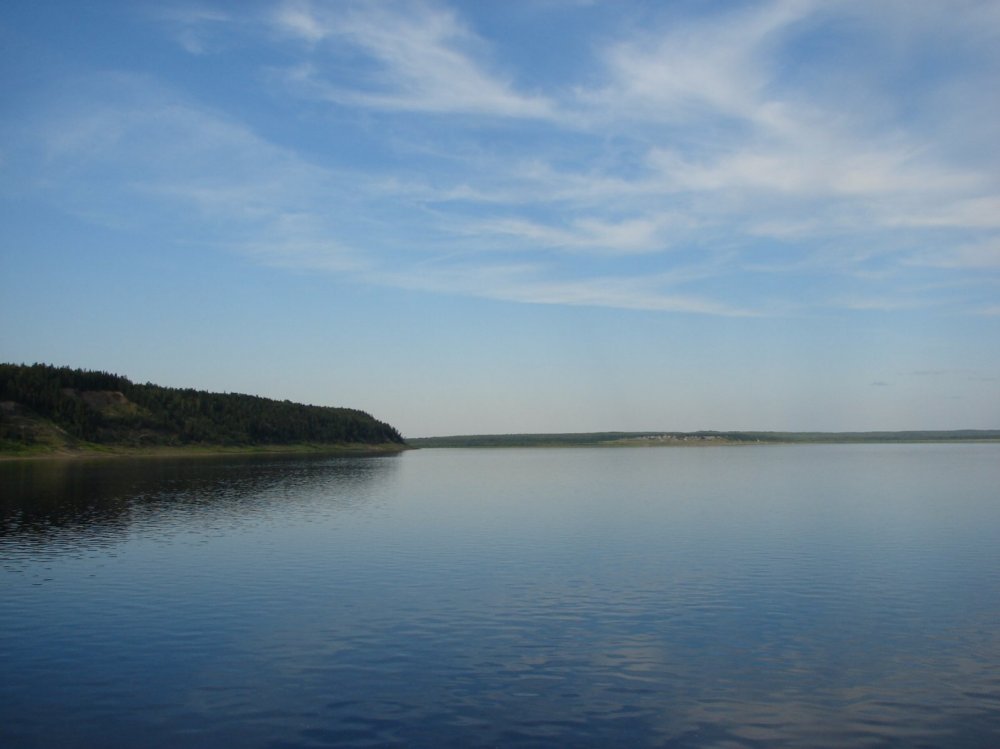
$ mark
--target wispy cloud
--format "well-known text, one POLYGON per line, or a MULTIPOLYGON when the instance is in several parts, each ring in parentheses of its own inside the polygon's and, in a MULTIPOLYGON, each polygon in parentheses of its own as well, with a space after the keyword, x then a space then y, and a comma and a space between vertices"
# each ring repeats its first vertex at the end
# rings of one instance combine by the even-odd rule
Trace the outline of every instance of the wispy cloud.
POLYGON ((335 194, 346 204, 353 192, 342 185, 346 181, 290 151, 265 140, 244 125, 142 77, 104 74, 75 80, 75 94, 64 97, 61 106, 39 131, 40 151, 35 188, 61 202, 66 209, 99 221, 102 215, 113 216, 113 222, 166 222, 176 240, 220 243, 236 246, 259 258, 320 257, 322 266, 332 266, 332 255, 339 255, 338 266, 357 266, 358 259, 346 260, 347 249, 338 241, 327 204, 335 194), (131 216, 114 209, 120 205, 132 205, 131 216))
MULTIPOLYGON (((1000 17, 990 3, 920 4, 782 0, 691 10, 665 6, 644 12, 641 26, 630 13, 605 14, 609 24, 574 47, 579 63, 542 76, 543 64, 524 59, 469 6, 400 1, 327 3, 289 0, 250 7, 240 14, 208 4, 164 11, 158 17, 166 33, 193 55, 242 49, 249 74, 233 88, 282 112, 281 123, 256 128, 237 101, 210 102, 147 76, 93 74, 78 96, 67 97, 39 131, 40 159, 23 173, 74 210, 95 220, 139 220, 117 204, 173 218, 171 231, 238 248, 259 262, 349 274, 365 282, 518 301, 733 315, 811 309, 904 311, 923 308, 992 314, 995 286, 931 288, 930 284, 981 278, 1000 269, 1000 158, 987 148, 1000 104, 967 91, 1000 75, 1000 17)), ((568 4, 550 7, 548 19, 578 11, 568 4)))
POLYGON ((506 301, 536 304, 602 307, 650 311, 663 311, 736 317, 756 316, 756 312, 693 295, 677 294, 658 289, 654 280, 623 277, 596 277, 573 280, 546 280, 543 266, 531 264, 512 266, 488 266, 439 268, 416 274, 405 275, 395 272, 377 273, 372 279, 385 284, 418 290, 462 294, 506 301))
POLYGON ((767 88, 766 51, 783 31, 808 13, 811 3, 795 0, 752 5, 728 14, 678 22, 668 17, 657 27, 637 34, 638 38, 612 44, 604 52, 609 78, 607 85, 584 94, 583 98, 619 117, 639 117, 645 120, 668 122, 686 121, 720 115, 780 128, 787 122, 779 102, 769 101, 765 94, 767 88))
POLYGON ((414 4, 387 6, 379 4, 314 4, 302 0, 281 6, 272 16, 275 27, 307 43, 313 52, 321 52, 324 44, 349 46, 361 54, 369 66, 359 65, 361 80, 353 76, 347 81, 330 81, 319 63, 310 60, 289 71, 288 80, 304 92, 336 103, 395 110, 435 113, 467 113, 509 117, 546 118, 553 114, 552 104, 542 97, 518 92, 507 77, 487 69, 480 58, 489 56, 484 42, 459 21, 455 13, 445 8, 414 4))
MULTIPOLYGON (((929 143, 926 133, 908 133, 898 121, 887 123, 879 106, 871 118, 862 109, 844 110, 853 100, 844 94, 858 85, 873 96, 871 70, 853 69, 846 59, 832 89, 829 71, 817 70, 820 85, 809 86, 808 72, 790 77, 784 61, 787 47, 825 23, 839 21, 896 36, 891 19, 863 9, 859 3, 828 4, 796 0, 776 0, 689 22, 670 23, 607 49, 609 81, 603 88, 584 93, 584 101, 608 113, 608 117, 642 127, 663 122, 665 136, 651 141, 647 164, 658 176, 645 181, 647 188, 676 193, 716 194, 740 202, 740 209, 755 211, 759 224, 785 226, 795 221, 799 237, 805 227, 796 214, 813 211, 813 229, 826 232, 848 205, 857 205, 851 220, 860 230, 907 226, 933 226, 995 228, 1000 209, 995 197, 982 195, 997 186, 996 172, 963 164, 948 164, 943 150, 929 143), (827 201, 826 205, 808 206, 809 201, 827 201)), ((938 33, 933 24, 967 29, 962 17, 976 14, 966 8, 945 20, 943 10, 906 22, 907 33, 920 39, 938 33)))
POLYGON ((889 222, 899 226, 925 228, 955 228, 1000 229, 1000 194, 991 194, 977 197, 946 200, 941 204, 922 206, 923 210, 891 217, 889 222))
POLYGON ((925 252, 909 261, 917 264, 940 268, 963 269, 1000 269, 1000 236, 972 244, 966 244, 951 248, 947 248, 934 252, 925 252))
MULTIPOLYGON (((397 233, 371 234, 363 251, 340 235, 358 236, 352 208, 368 199, 363 175, 322 168, 264 140, 241 125, 139 78, 100 76, 79 87, 86 94, 66 105, 45 132, 44 147, 49 176, 38 189, 57 192, 67 209, 86 211, 87 219, 100 221, 91 190, 104 172, 128 173, 129 179, 109 183, 102 204, 133 202, 137 196, 147 205, 147 213, 131 217, 147 224, 155 212, 167 220, 184 214, 188 220, 174 229, 173 240, 223 246, 269 266, 329 271, 374 284, 527 303, 579 305, 723 315, 747 315, 749 310, 696 295, 671 292, 669 277, 598 276, 573 280, 561 279, 559 268, 543 263, 474 264, 475 256, 465 252, 442 259, 436 242, 429 246, 411 238, 409 257, 399 251, 405 240, 397 233), (329 210, 333 198, 342 210, 329 210)), ((575 246, 604 251, 644 249, 655 227, 603 224, 582 220, 576 230, 556 239, 575 246)), ((382 194, 377 182, 370 187, 372 196, 382 194)))
POLYGON ((662 251, 670 245, 664 231, 671 225, 672 216, 648 216, 640 218, 611 221, 582 217, 574 220, 570 227, 560 228, 520 219, 511 219, 487 222, 475 227, 481 231, 508 236, 535 246, 618 255, 655 252, 662 251))
POLYGON ((153 11, 153 15, 168 29, 175 40, 184 50, 193 55, 203 55, 216 50, 219 37, 220 27, 229 26, 234 22, 234 16, 225 11, 208 6, 191 4, 186 6, 162 6, 153 11))

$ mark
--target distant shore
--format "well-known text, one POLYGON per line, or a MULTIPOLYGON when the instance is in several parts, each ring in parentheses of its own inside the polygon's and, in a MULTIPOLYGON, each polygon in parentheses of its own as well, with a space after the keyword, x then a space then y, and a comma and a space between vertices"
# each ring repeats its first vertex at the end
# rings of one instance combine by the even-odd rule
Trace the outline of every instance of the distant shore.
POLYGON ((414 448, 550 447, 692 447, 797 444, 881 444, 952 443, 1000 443, 1000 430, 954 430, 947 431, 845 432, 720 432, 711 431, 689 432, 606 432, 584 433, 461 435, 437 437, 409 438, 407 443, 414 448))
POLYGON ((374 455, 393 454, 412 449, 409 445, 393 443, 363 444, 359 443, 334 444, 253 445, 241 446, 207 445, 157 446, 140 447, 117 445, 83 445, 77 448, 0 450, 0 461, 32 460, 76 460, 136 458, 186 458, 201 457, 308 454, 327 455, 374 455))

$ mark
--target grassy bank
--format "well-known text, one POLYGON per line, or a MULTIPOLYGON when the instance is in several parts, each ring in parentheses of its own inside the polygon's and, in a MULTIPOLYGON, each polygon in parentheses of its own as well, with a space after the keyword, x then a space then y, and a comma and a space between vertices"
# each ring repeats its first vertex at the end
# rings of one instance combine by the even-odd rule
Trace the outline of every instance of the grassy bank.
POLYGON ((184 458, 251 455, 319 454, 324 455, 373 455, 398 453, 410 449, 407 445, 395 443, 364 444, 358 443, 269 445, 230 446, 201 444, 180 446, 151 446, 141 447, 82 443, 70 448, 64 447, 54 448, 42 445, 20 446, 8 443, 0 445, 0 460, 67 460, 133 458, 184 458))

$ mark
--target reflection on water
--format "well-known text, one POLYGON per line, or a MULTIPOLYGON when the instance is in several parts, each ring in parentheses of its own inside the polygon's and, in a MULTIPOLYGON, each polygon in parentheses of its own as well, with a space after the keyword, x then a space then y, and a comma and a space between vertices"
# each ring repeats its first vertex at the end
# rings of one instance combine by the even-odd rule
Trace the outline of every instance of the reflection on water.
POLYGON ((1000 746, 1000 445, 863 446, 636 450, 438 450, 383 457, 0 465, 4 494, 0 543, 0 671, 14 676, 0 681, 0 746, 285 747, 346 746, 664 746, 676 747, 1000 746))
POLYGON ((223 524, 257 522, 277 510, 284 514, 304 511, 303 505, 333 507, 355 504, 371 497, 380 475, 392 470, 394 454, 380 459, 281 455, 182 459, 23 461, 0 462, 0 486, 5 487, 0 503, 0 552, 17 553, 19 546, 57 553, 80 547, 117 541, 153 523, 158 531, 168 532, 195 517, 204 530, 223 524))

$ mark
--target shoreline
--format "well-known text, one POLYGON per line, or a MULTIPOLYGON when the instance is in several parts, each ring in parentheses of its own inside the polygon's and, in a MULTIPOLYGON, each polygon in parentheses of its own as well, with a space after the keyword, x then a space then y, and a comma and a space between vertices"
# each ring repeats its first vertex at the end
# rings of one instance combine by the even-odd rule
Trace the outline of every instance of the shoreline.
POLYGON ((768 438, 760 439, 734 439, 721 437, 707 438, 669 438, 665 439, 627 438, 603 440, 593 440, 565 438, 527 438, 516 436, 485 436, 430 438, 411 438, 411 447, 418 449, 439 449, 456 448, 479 449, 534 448, 633 448, 641 449, 680 448, 738 447, 791 445, 932 444, 1000 444, 1000 436, 974 437, 861 437, 849 436, 837 437, 768 438))
POLYGON ((165 446, 138 447, 115 445, 90 445, 77 448, 60 448, 49 450, 14 452, 0 452, 0 461, 64 461, 148 458, 155 459, 242 456, 291 455, 350 455, 354 456, 398 454, 415 448, 406 444, 388 443, 366 444, 362 443, 318 444, 307 443, 290 445, 260 445, 238 446, 209 445, 165 446))

